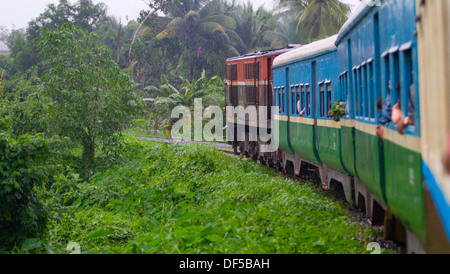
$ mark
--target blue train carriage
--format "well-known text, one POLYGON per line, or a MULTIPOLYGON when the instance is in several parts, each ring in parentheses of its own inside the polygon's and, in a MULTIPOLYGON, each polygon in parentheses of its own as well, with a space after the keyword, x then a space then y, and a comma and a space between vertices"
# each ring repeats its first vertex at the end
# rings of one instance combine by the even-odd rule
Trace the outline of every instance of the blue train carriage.
POLYGON ((408 252, 423 252, 425 235, 420 144, 420 116, 418 94, 419 87, 418 80, 417 43, 415 33, 415 2, 408 0, 383 0, 379 6, 362 4, 341 29, 336 44, 338 48, 342 73, 348 75, 348 100, 350 104, 348 119, 353 120, 355 129, 354 134, 355 161, 353 173, 356 177, 355 182, 355 198, 359 204, 364 196, 366 210, 373 222, 385 223, 385 236, 408 244, 408 252), (403 233, 398 233, 399 229, 391 224, 398 223, 392 219, 399 219, 405 227, 400 229, 403 233), (398 128, 399 120, 405 125, 401 135, 398 128), (409 125, 404 124, 409 120, 409 125))
POLYGON ((317 167, 320 172, 322 182, 328 186, 333 178, 347 182, 347 199, 351 200, 351 193, 350 178, 343 164, 341 152, 341 123, 328 116, 329 111, 336 102, 342 99, 339 87, 337 50, 335 43, 337 35, 305 45, 281 55, 274 60, 274 102, 279 108, 279 112, 274 116, 279 125, 279 134, 277 135, 279 146, 283 152, 283 164, 286 169, 288 164, 293 166, 295 173, 300 174, 301 162, 305 162, 317 167))
POLYGON ((417 0, 417 20, 419 68, 421 139, 422 165, 424 184, 425 229, 426 233, 425 243, 427 253, 450 254, 450 107, 450 16, 450 1, 434 0, 423 1, 417 0))

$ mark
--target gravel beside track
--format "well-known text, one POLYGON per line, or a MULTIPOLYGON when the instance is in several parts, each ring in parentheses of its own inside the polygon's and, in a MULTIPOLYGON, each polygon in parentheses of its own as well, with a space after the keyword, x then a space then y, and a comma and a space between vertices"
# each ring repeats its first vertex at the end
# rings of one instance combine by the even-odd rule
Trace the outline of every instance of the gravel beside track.
POLYGON ((173 144, 179 144, 183 145, 187 144, 196 143, 204 145, 214 146, 220 150, 233 150, 232 146, 225 142, 210 142, 204 141, 184 140, 178 140, 166 138, 153 137, 145 136, 138 136, 137 138, 144 140, 149 140, 166 143, 173 144))

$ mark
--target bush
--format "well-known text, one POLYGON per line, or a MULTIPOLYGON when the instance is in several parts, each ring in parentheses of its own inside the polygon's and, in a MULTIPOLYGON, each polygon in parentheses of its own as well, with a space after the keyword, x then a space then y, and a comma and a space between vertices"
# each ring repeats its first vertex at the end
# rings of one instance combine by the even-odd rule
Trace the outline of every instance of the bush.
POLYGON ((48 157, 51 143, 56 140, 46 140, 40 135, 31 136, 25 135, 16 139, 5 133, 0 133, 0 248, 5 249, 9 249, 20 244, 28 238, 32 238, 45 230, 46 220, 46 214, 35 188, 47 181, 49 172, 49 166, 45 162, 48 157))

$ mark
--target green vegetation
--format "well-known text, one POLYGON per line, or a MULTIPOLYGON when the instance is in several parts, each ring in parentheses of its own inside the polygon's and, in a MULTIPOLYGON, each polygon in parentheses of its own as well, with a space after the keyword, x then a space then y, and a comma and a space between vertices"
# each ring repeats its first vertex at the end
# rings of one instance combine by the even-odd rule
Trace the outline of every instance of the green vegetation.
POLYGON ((87 182, 81 182, 79 176, 73 173, 57 177, 49 189, 40 189, 53 216, 47 226, 47 233, 37 239, 29 240, 23 248, 16 249, 15 252, 47 253, 70 253, 65 249, 70 241, 80 244, 83 253, 235 253, 367 253, 365 247, 376 234, 371 228, 349 222, 350 216, 339 204, 324 196, 322 190, 311 185, 302 185, 297 182, 283 179, 272 170, 252 162, 226 155, 210 147, 195 145, 179 146, 143 141, 127 138, 125 158, 122 163, 94 175, 87 182))

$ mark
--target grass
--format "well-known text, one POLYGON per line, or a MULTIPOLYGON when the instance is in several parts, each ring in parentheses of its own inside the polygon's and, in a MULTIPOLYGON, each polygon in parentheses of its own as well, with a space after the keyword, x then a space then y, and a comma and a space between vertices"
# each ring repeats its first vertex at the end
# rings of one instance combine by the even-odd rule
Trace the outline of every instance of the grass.
POLYGON ((46 203, 54 214, 48 225, 48 234, 40 239, 31 239, 15 253, 70 253, 65 249, 70 241, 80 244, 82 253, 133 254, 145 253, 174 254, 284 254, 292 253, 338 254, 367 253, 366 245, 379 235, 372 228, 350 221, 352 216, 336 202, 324 196, 321 190, 310 185, 284 179, 273 170, 255 163, 227 155, 211 147, 194 144, 184 146, 170 145, 147 141, 140 141, 130 135, 127 139, 126 160, 121 164, 93 176, 89 182, 82 182, 75 173, 59 178, 46 194, 46 203))

